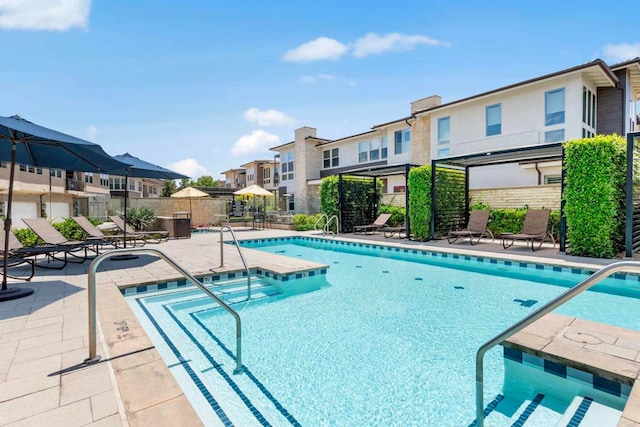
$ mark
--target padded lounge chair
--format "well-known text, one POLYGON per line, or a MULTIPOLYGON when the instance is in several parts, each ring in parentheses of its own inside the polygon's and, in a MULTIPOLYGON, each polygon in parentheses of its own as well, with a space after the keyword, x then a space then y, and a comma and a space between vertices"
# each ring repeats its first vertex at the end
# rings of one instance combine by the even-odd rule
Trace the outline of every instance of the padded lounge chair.
POLYGON ((68 240, 44 218, 38 218, 24 219, 21 220, 42 240, 48 245, 55 246, 59 248, 66 248, 65 255, 66 262, 75 262, 70 260, 66 260, 66 253, 75 258, 81 263, 90 258, 88 251, 90 250, 97 255, 99 254, 99 247, 109 243, 102 239, 95 239, 91 238, 83 241, 68 240), (79 255, 80 251, 84 255, 79 255))
POLYGON ((463 239, 468 237, 471 245, 474 245, 474 238, 477 237, 476 243, 478 243, 482 237, 491 237, 492 241, 494 240, 494 234, 487 228, 490 212, 489 210, 471 210, 468 222, 466 229, 451 231, 448 234, 447 240, 451 244, 462 238, 463 239))
POLYGON ((145 231, 141 231, 133 230, 130 226, 125 224, 124 220, 120 217, 116 215, 108 217, 123 233, 126 227, 126 236, 134 236, 137 238, 142 239, 146 242, 155 243, 160 243, 168 240, 169 232, 164 230, 145 231))
MULTIPOLYGON (((124 242, 125 235, 121 234, 105 234, 88 220, 88 218, 81 216, 73 217, 71 219, 79 225, 83 230, 86 236, 90 239, 104 240, 106 244, 113 246, 114 248, 118 248, 120 243, 124 242)), ((136 247, 140 241, 141 242, 140 246, 144 246, 144 239, 139 239, 134 235, 130 236, 127 236, 128 243, 132 243, 136 247)))
POLYGON ((531 242, 531 249, 534 251, 540 248, 545 240, 549 237, 555 248, 555 240, 551 232, 547 231, 550 214, 550 209, 542 209, 538 210, 530 209, 526 213, 522 229, 520 233, 503 233, 499 236, 502 238, 502 246, 506 249, 512 246, 516 240, 523 240, 526 242, 531 242), (536 248, 535 244, 535 240, 540 240, 536 248))
POLYGON ((380 214, 376 220, 372 223, 366 225, 354 226, 353 234, 373 234, 379 230, 379 229, 387 227, 386 223, 390 218, 392 214, 380 214))

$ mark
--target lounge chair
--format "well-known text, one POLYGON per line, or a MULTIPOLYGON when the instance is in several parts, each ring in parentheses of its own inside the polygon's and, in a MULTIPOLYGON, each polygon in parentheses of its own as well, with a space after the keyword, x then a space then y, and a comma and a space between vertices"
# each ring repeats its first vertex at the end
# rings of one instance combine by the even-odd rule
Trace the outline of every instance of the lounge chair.
POLYGON ((387 227, 387 222, 390 218, 392 214, 380 214, 376 220, 372 223, 366 225, 354 226, 353 234, 373 234, 382 228, 387 227))
POLYGON ((155 243, 160 243, 168 240, 169 232, 165 230, 144 231, 140 231, 134 230, 128 225, 124 221, 121 217, 115 215, 113 216, 109 216, 109 219, 123 232, 128 236, 134 236, 142 239, 146 242, 155 243))
MULTIPOLYGON (((104 240, 106 244, 111 245, 115 248, 119 247, 120 243, 124 242, 125 234, 105 234, 88 220, 88 218, 81 216, 73 217, 71 219, 79 225, 83 230, 87 238, 92 239, 99 239, 104 240)), ((135 235, 127 236, 128 242, 133 244, 133 246, 137 246, 139 241, 142 247, 145 243, 144 239, 138 239, 135 235)))
POLYGON ((451 244, 462 238, 463 239, 468 237, 471 245, 474 245, 474 238, 478 237, 476 243, 478 243, 482 237, 491 237, 492 241, 494 240, 494 234, 487 228, 490 212, 489 210, 471 210, 467 226, 467 227, 461 230, 451 231, 448 234, 447 241, 451 244))
POLYGON ((96 239, 90 238, 82 241, 70 240, 66 238, 57 230, 44 218, 37 218, 23 219, 21 220, 43 241, 47 244, 62 249, 65 254, 65 262, 75 262, 67 259, 67 254, 77 259, 81 263, 90 258, 88 251, 93 251, 97 256, 99 253, 99 247, 109 243, 102 239, 96 239), (84 255, 77 255, 80 251, 84 255))
MULTIPOLYGON (((65 267, 67 262, 67 254, 71 247, 62 247, 55 245, 41 245, 29 247, 24 247, 14 234, 10 231, 9 235, 8 256, 9 254, 8 267, 15 267, 25 263, 31 265, 31 275, 28 277, 17 277, 9 274, 8 277, 29 281, 33 276, 35 266, 50 269, 61 269, 65 267), (47 258, 47 264, 37 263, 37 257, 44 254, 47 258), (59 260, 63 264, 50 265, 48 261, 52 259, 59 260), (58 253, 63 253, 64 257, 60 259, 54 255, 58 253)), ((0 230, 0 260, 3 258, 5 235, 4 229, 0 230)), ((0 221, 0 228, 5 225, 0 221)), ((0 261, 0 268, 2 268, 2 262, 0 261)))
POLYGON ((551 232, 548 231, 548 226, 550 214, 550 210, 546 209, 534 210, 536 209, 529 209, 526 213, 522 229, 520 233, 503 233, 499 236, 502 238, 502 246, 506 249, 512 246, 516 240, 523 240, 526 242, 531 242, 531 249, 534 251, 540 248, 545 240, 549 237, 555 248, 555 240, 551 232), (540 240, 536 248, 535 244, 535 240, 540 240))

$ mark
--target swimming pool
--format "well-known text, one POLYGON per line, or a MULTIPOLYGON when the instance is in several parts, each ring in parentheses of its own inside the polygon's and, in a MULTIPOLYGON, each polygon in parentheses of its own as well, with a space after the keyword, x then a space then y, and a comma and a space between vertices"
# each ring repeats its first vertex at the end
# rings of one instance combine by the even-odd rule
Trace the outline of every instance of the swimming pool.
MULTIPOLYGON (((551 281, 555 275, 563 287, 579 282, 586 272, 509 264, 495 260, 447 256, 450 268, 442 256, 392 250, 366 245, 351 245, 308 239, 244 242, 247 246, 278 254, 304 258, 329 265, 326 275, 328 286, 319 286, 315 291, 286 296, 264 277, 254 302, 234 304, 243 319, 243 360, 248 373, 232 376, 234 340, 233 319, 193 293, 177 297, 172 294, 132 294, 127 298, 183 388, 205 421, 213 425, 467 425, 474 419, 475 353, 480 344, 565 290, 551 281), (496 270, 502 275, 487 275, 477 269, 496 270), (541 277, 544 283, 521 279, 541 277)), ((637 299, 600 292, 585 292, 557 312, 635 329, 640 326, 634 315, 637 299)), ((504 367, 500 348, 488 352, 485 361, 485 402, 489 402, 502 390, 504 367)), ((638 278, 620 280, 624 294, 634 294, 638 278)))

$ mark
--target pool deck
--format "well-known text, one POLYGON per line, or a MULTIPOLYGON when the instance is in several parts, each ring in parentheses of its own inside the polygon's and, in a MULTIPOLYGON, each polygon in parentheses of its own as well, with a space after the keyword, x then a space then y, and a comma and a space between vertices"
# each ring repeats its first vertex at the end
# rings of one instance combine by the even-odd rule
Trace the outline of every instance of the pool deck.
MULTIPOLYGON (((166 263, 150 255, 142 254, 136 260, 124 261, 105 260, 99 267, 97 275, 98 353, 103 359, 98 363, 86 366, 81 362, 89 356, 87 274, 90 263, 68 265, 64 270, 36 270, 36 275, 29 284, 10 279, 9 286, 29 287, 36 291, 32 296, 0 303, 0 425, 94 426, 201 425, 200 421, 119 291, 118 287, 175 280, 180 276, 166 263)), ((587 367, 607 378, 622 378, 631 386, 640 373, 640 333, 551 314, 511 338, 509 345, 519 346, 537 354, 587 367), (573 336, 598 337, 599 344, 566 338, 573 336)), ((467 243, 449 244, 443 241, 421 243, 395 237, 387 238, 381 233, 371 236, 344 235, 339 238, 360 242, 364 241, 424 249, 594 269, 615 261, 573 257, 560 254, 554 248, 545 248, 535 252, 521 246, 505 250, 494 241, 471 246, 467 243)), ((192 274, 200 275, 242 270, 242 264, 236 248, 224 245, 224 267, 220 267, 220 247, 217 233, 200 233, 189 239, 174 240, 144 247, 160 250, 192 274)), ((316 263, 247 249, 243 249, 249 267, 265 269, 279 274, 318 268, 316 263)), ((640 382, 633 388, 619 426, 640 426, 640 382)), ((298 233, 282 230, 237 230, 238 239, 303 235, 320 237, 317 232, 298 233)))

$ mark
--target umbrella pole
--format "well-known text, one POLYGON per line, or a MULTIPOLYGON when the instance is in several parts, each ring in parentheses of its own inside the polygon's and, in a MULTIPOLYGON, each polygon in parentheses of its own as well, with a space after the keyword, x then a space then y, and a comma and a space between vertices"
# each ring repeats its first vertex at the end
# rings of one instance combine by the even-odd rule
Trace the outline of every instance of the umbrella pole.
POLYGON ((11 233, 11 228, 12 224, 11 217, 13 190, 15 172, 16 154, 16 142, 12 140, 12 146, 10 172, 8 196, 6 217, 4 223, 5 239, 4 243, 3 264, 3 270, 2 287, 0 291, 0 301, 10 300, 27 296, 33 294, 35 290, 28 288, 8 288, 7 283, 9 248, 9 233, 11 233))
MULTIPOLYGON (((124 228, 123 232, 124 240, 124 248, 127 249, 127 210, 128 188, 128 176, 130 171, 129 167, 125 172, 125 193, 124 202, 124 228)), ((123 254, 121 255, 117 255, 110 258, 111 260, 116 261, 120 261, 137 259, 139 255, 127 254, 123 254)))

